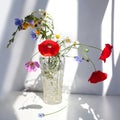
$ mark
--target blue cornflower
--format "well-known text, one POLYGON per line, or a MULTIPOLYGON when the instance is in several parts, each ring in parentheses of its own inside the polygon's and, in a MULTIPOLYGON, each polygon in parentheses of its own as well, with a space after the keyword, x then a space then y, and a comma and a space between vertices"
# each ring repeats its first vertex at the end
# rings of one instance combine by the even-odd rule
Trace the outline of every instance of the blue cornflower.
POLYGON ((20 27, 22 30, 22 20, 18 18, 15 18, 15 25, 20 27))
POLYGON ((37 36, 35 32, 33 31, 32 30, 31 35, 33 40, 37 40, 38 37, 37 36))
POLYGON ((81 63, 82 62, 82 58, 81 60, 79 56, 74 56, 74 58, 77 62, 81 63))
POLYGON ((15 18, 15 25, 19 25, 17 26, 22 25, 22 20, 18 18, 15 18))
POLYGON ((40 113, 37 115, 41 118, 42 118, 46 115, 44 113, 40 113))

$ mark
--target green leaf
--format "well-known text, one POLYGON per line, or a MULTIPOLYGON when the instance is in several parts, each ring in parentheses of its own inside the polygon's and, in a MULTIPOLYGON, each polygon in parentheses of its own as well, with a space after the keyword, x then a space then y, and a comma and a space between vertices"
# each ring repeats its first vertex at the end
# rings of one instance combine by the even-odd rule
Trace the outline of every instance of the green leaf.
POLYGON ((15 36, 16 32, 15 32, 11 35, 15 36))
POLYGON ((25 19, 26 21, 33 20, 34 19, 34 15, 31 14, 31 15, 26 16, 25 19))

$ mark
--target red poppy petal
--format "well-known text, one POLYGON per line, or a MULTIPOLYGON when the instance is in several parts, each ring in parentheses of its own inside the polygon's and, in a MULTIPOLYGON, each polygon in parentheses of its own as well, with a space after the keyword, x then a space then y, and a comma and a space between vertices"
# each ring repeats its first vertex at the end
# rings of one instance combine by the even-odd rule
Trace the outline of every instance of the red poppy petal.
POLYGON ((99 59, 104 61, 105 62, 106 62, 106 58, 107 58, 111 55, 111 51, 113 47, 112 45, 108 44, 106 44, 105 47, 102 52, 99 59))
POLYGON ((88 81, 92 83, 96 83, 104 81, 106 78, 107 80, 107 74, 100 71, 97 71, 93 72, 88 81))

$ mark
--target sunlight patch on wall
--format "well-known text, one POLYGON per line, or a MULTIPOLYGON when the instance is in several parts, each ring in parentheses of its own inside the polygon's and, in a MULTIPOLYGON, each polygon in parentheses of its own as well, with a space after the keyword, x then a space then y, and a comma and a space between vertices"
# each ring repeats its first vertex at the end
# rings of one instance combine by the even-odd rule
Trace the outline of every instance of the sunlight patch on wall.
POLYGON ((77 29, 78 11, 77 6, 78 8, 77 1, 69 0, 63 0, 57 1, 57 0, 55 1, 49 1, 48 4, 47 8, 46 8, 48 12, 52 15, 54 22, 55 28, 55 32, 56 32, 65 36, 69 36, 70 37, 74 40, 76 40, 77 36, 77 29))
MULTIPOLYGON (((104 48, 106 43, 112 44, 111 43, 111 36, 112 38, 111 31, 111 21, 112 23, 111 18, 111 13, 112 5, 112 1, 109 1, 108 5, 105 12, 103 19, 101 31, 101 48, 103 49, 104 48)), ((108 75, 108 79, 107 80, 103 82, 103 95, 105 95, 109 87, 110 81, 111 83, 112 71, 112 58, 110 55, 110 58, 106 60, 106 63, 103 63, 103 72, 106 72, 108 75)))
MULTIPOLYGON (((71 89, 76 73, 76 71, 78 67, 79 63, 78 62, 73 59, 75 58, 70 57, 72 58, 66 58, 65 65, 64 77, 63 86, 63 91, 67 93, 68 93, 72 90, 71 89)), ((76 55, 77 55, 77 51, 74 51, 73 54, 76 55)))
POLYGON ((114 48, 115 48, 114 51, 114 66, 116 66, 118 62, 118 58, 120 57, 120 48, 119 44, 120 38, 120 25, 119 27, 120 21, 120 12, 119 14, 120 8, 120 0, 116 0, 115 2, 114 9, 114 42, 113 40, 114 48))

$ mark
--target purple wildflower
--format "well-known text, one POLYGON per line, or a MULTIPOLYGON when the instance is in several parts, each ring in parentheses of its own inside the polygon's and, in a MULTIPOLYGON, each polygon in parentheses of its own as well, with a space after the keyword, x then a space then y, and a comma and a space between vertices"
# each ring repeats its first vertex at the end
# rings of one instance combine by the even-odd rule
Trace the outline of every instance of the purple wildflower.
POLYGON ((25 64, 25 69, 29 72, 38 70, 36 69, 40 67, 39 63, 35 61, 36 62, 30 61, 26 63, 25 64))
POLYGON ((41 118, 42 118, 46 115, 43 113, 39 113, 38 117, 39 116, 41 118))
POLYGON ((74 56, 74 58, 77 62, 81 63, 82 62, 82 58, 81 60, 79 56, 74 56))
POLYGON ((38 37, 37 36, 35 32, 33 31, 32 30, 31 35, 33 40, 37 40, 38 37))
POLYGON ((28 21, 30 25, 34 26, 34 21, 32 20, 30 20, 28 21))

